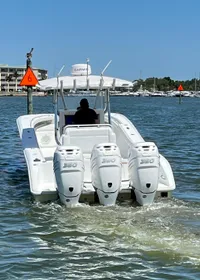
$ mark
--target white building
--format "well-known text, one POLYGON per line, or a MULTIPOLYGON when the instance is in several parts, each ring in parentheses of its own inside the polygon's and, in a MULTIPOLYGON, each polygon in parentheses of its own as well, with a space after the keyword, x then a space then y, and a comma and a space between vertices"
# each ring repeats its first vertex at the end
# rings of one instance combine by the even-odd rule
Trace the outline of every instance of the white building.
MULTIPOLYGON (((0 64, 0 91, 13 92, 17 91, 22 90, 22 87, 20 86, 19 85, 26 71, 26 66, 11 66, 4 64, 0 64)), ((42 80, 47 78, 47 70, 42 69, 38 68, 32 67, 32 69, 34 73, 38 80, 42 80)))
MULTIPOLYGON (((76 92, 86 89, 89 90, 98 90, 100 86, 100 88, 105 89, 109 88, 110 89, 114 88, 118 90, 124 91, 128 89, 132 89, 133 87, 137 82, 134 82, 121 79, 113 77, 102 76, 100 75, 92 75, 91 66, 87 64, 75 64, 73 65, 72 66, 71 75, 69 76, 60 76, 59 79, 59 88, 60 86, 60 81, 64 82, 63 83, 63 89, 66 90, 72 90, 76 92)), ((48 91, 56 89, 58 85, 58 81, 57 76, 53 78, 47 79, 39 82, 38 86, 41 90, 48 91)))

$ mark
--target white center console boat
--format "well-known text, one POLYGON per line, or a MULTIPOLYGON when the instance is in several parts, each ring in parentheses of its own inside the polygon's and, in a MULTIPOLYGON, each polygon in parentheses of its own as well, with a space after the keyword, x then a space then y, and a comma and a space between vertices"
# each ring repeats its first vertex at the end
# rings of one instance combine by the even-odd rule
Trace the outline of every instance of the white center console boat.
MULTIPOLYGON (((59 197, 61 202, 67 206, 75 205, 81 202, 94 203, 99 203, 103 205, 115 205, 117 201, 131 200, 136 201, 140 205, 148 205, 152 203, 156 197, 169 197, 175 188, 174 177, 169 162, 160 154, 157 146, 152 142, 145 142, 133 124, 124 115, 110 112, 109 88, 111 88, 114 82, 103 87, 103 81, 101 76, 99 80, 99 87, 96 96, 88 96, 88 100, 91 108, 94 108, 98 116, 98 123, 89 125, 77 125, 73 123, 73 117, 77 109, 81 96, 71 96, 63 94, 63 88, 74 89, 75 82, 60 80, 58 84, 59 91, 56 90, 56 84, 50 88, 54 90, 54 96, 55 114, 41 114, 20 116, 17 120, 17 124, 28 169, 30 186, 30 190, 35 199, 41 201, 46 201, 53 200, 59 197)), ((88 80, 85 79, 85 87, 88 88, 88 80)), ((76 88, 80 82, 76 79, 76 88)), ((46 90, 49 82, 45 81, 46 90)), ((81 74, 80 79, 86 78, 81 74)), ((83 89, 83 83, 80 88, 83 89)))

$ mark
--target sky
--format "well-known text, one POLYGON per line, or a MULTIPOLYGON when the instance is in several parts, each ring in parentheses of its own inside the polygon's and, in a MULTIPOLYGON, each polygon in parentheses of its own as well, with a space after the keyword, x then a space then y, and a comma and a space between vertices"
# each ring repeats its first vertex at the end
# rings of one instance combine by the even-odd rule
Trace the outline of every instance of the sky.
POLYGON ((0 48, 0 64, 17 65, 26 65, 26 53, 33 47, 32 63, 34 67, 47 69, 49 77, 55 76, 63 65, 65 65, 62 75, 69 75, 73 64, 80 63, 86 63, 86 59, 89 58, 93 74, 99 75, 107 63, 112 59, 112 62, 106 71, 105 75, 129 80, 144 79, 151 77, 163 77, 168 76, 176 80, 182 80, 191 79, 195 77, 199 78, 200 70, 200 0, 194 0, 28 0, 10 0, 8 1, 0 1, 0 9, 1 13, 0 20, 1 31, 0 48))

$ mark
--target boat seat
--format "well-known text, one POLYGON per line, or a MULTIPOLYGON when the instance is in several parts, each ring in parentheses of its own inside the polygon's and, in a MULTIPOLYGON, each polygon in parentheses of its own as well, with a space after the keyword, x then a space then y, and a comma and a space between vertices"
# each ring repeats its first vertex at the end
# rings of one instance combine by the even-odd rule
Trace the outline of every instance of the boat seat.
POLYGON ((112 129, 110 125, 104 125, 106 124, 102 125, 87 125, 89 126, 80 125, 66 126, 64 129, 64 133, 61 140, 62 145, 69 146, 69 145, 76 146, 80 147, 84 155, 85 154, 91 154, 94 145, 102 143, 116 143, 116 136, 112 129))

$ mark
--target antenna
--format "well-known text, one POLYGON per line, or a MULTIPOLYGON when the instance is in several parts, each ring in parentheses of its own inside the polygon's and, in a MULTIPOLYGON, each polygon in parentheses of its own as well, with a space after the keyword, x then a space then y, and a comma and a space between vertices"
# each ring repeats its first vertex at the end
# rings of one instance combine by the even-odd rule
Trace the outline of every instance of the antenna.
POLYGON ((89 64, 88 66, 89 62, 89 58, 86 59, 87 65, 87 79, 88 77, 88 68, 89 64))
POLYGON ((112 61, 111 59, 104 68, 102 72, 101 71, 101 76, 99 88, 101 91, 103 87, 103 75, 106 70, 109 66, 112 61))
POLYGON ((57 75, 57 78, 59 78, 59 77, 65 66, 66 65, 63 65, 57 75))
POLYGON ((89 78, 88 80, 89 71, 88 66, 89 68, 89 58, 86 59, 87 65, 87 78, 86 82, 87 86, 87 92, 89 89, 89 78))
POLYGON ((63 70, 65 66, 66 65, 63 65, 57 75, 57 93, 58 95, 59 83, 59 79, 60 75, 63 70))
MULTIPOLYGON (((58 97, 59 83, 59 79, 60 75, 63 70, 65 66, 66 65, 63 65, 57 75, 57 95, 58 97)), ((67 109, 64 98, 63 93, 63 85, 61 86, 62 90, 60 92, 62 99, 65 111, 67 109)))
MULTIPOLYGON (((54 89, 54 116, 55 132, 55 138, 58 145, 62 145, 61 144, 58 139, 58 129, 59 131, 58 124, 58 98, 59 82, 59 77, 65 66, 66 65, 63 65, 57 75, 57 87, 58 88, 54 89)), ((64 106, 65 111, 67 109, 66 106, 63 94, 63 81, 61 81, 61 88, 60 92, 64 106)))
MULTIPOLYGON (((103 81, 104 83, 103 79, 103 75, 106 70, 112 61, 111 59, 104 68, 100 75, 101 76, 100 81, 99 88, 97 93, 97 97, 98 96, 100 92, 103 88, 103 81)), ((94 108, 96 108, 96 105, 97 99, 96 97, 94 108)))
POLYGON ((111 60, 110 60, 101 73, 101 75, 102 77, 105 71, 111 63, 113 61, 111 60))

